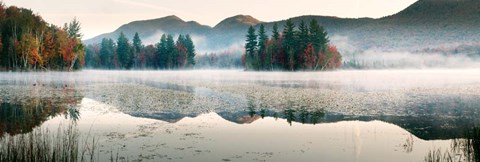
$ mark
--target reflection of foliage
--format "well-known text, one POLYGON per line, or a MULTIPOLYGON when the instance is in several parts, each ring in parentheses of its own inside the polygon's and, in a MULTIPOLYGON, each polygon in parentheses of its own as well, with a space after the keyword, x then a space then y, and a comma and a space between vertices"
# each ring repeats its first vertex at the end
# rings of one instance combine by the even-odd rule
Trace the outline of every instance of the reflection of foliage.
POLYGON ((276 119, 281 118, 286 119, 289 124, 292 125, 292 122, 300 122, 303 124, 316 124, 322 121, 325 116, 325 112, 323 109, 315 108, 310 107, 305 105, 298 106, 292 101, 288 101, 282 113, 277 111, 279 110, 269 108, 269 106, 262 102, 256 102, 252 96, 247 96, 247 104, 245 112, 248 113, 249 118, 252 118, 258 115, 262 118, 270 116, 276 119))
POLYGON ((478 127, 476 127, 467 133, 466 138, 464 142, 464 154, 466 158, 470 161, 474 161, 479 162, 480 160, 480 128, 478 127))
POLYGON ((475 127, 465 133, 465 139, 455 139, 452 141, 450 150, 446 150, 443 154, 441 149, 432 150, 428 153, 424 160, 427 162, 440 162, 463 161, 469 161, 480 162, 480 127, 475 127))
POLYGON ((248 107, 247 105, 248 112, 251 118, 252 117, 256 114, 255 107, 256 109, 256 107, 253 101, 254 100, 249 99, 248 102, 248 107))
POLYGON ((325 115, 325 114, 324 110, 318 109, 314 111, 311 116, 311 121, 314 125, 318 123, 319 123, 320 119, 324 117, 325 115))
POLYGON ((275 112, 274 111, 273 116, 275 119, 276 121, 278 118, 279 117, 277 112, 275 112))
POLYGON ((0 161, 34 161, 47 162, 80 161, 86 161, 90 157, 90 161, 94 161, 95 157, 97 155, 95 139, 92 143, 89 143, 88 137, 85 141, 84 148, 79 146, 84 142, 80 140, 80 133, 74 123, 70 123, 69 127, 59 127, 58 132, 54 133, 48 130, 36 129, 33 131, 26 134, 11 136, 7 136, 0 139, 0 161), (88 154, 84 154, 87 152, 88 150, 88 154))
POLYGON ((305 124, 306 123, 308 119, 309 113, 305 108, 306 107, 302 107, 300 110, 300 114, 299 117, 300 115, 300 120, 302 124, 305 124))
POLYGON ((299 107, 301 108, 296 108, 293 104, 292 102, 289 102, 287 109, 284 110, 284 116, 289 124, 292 125, 292 122, 297 120, 303 124, 309 123, 314 124, 318 124, 323 117, 324 119, 325 113, 323 109, 317 109, 311 110, 311 109, 304 106, 299 107))
POLYGON ((65 118, 69 118, 74 122, 78 121, 78 120, 80 117, 80 112, 75 108, 72 107, 68 108, 68 110, 64 112, 65 118))
POLYGON ((292 121, 295 121, 296 118, 294 113, 297 112, 293 109, 287 109, 285 110, 284 111, 284 115, 287 120, 287 122, 291 125, 292 125, 292 121))
POLYGON ((262 118, 263 119, 266 115, 266 109, 262 108, 260 111, 260 115, 262 118))
POLYGON ((405 142, 402 147, 404 148, 405 152, 410 153, 413 151, 413 146, 414 142, 412 134, 409 134, 406 139, 405 142))
POLYGON ((78 120, 80 116, 79 111, 72 107, 80 102, 81 98, 73 97, 73 99, 62 100, 60 103, 54 102, 53 99, 31 99, 25 100, 21 103, 0 103, 0 137, 5 133, 12 135, 19 134, 30 132, 36 127, 40 125, 44 122, 53 117, 63 114, 73 120, 78 120), (61 103, 64 102, 68 103, 61 103))

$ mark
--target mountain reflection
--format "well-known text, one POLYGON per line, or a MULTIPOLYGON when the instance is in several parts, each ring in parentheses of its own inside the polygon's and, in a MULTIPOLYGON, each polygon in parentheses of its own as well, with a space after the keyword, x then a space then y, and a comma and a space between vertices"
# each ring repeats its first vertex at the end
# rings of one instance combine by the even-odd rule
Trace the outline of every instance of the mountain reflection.
MULTIPOLYGON (((222 118, 231 122, 239 124, 247 124, 252 123, 263 118, 270 117, 277 119, 279 118, 287 120, 287 124, 294 126, 295 123, 302 124, 312 124, 331 123, 345 121, 371 121, 378 120, 399 126, 408 131, 417 137, 424 140, 449 139, 465 138, 466 135, 461 130, 465 130, 473 127, 479 123, 475 120, 472 120, 460 118, 447 118, 435 116, 362 116, 346 115, 324 111, 323 109, 302 108, 290 107, 281 111, 274 109, 260 109, 258 112, 256 107, 249 107, 243 111, 229 111, 215 112, 222 118)), ((130 115, 137 117, 156 119, 173 123, 180 121, 185 117, 195 117, 201 114, 162 113, 157 113, 153 114, 149 113, 137 113, 127 113, 130 115)))
MULTIPOLYGON (((478 119, 466 116, 458 117, 426 116, 365 116, 345 115, 337 113, 328 112, 320 108, 288 104, 283 108, 270 108, 254 102, 251 99, 247 104, 244 110, 232 111, 220 111, 214 112, 224 119, 237 124, 248 124, 267 117, 286 119, 288 125, 295 126, 296 124, 308 124, 331 123, 343 121, 369 121, 378 120, 397 125, 408 131, 417 137, 424 140, 447 139, 453 139, 466 138, 466 134, 458 130, 464 130, 469 129, 479 124, 478 119)), ((74 121, 80 120, 81 110, 76 109, 83 97, 76 92, 72 94, 68 93, 58 98, 29 98, 21 100, 13 100, 6 102, 0 104, 0 137, 6 133, 13 135, 30 131, 44 122, 54 117, 61 115, 74 121)), ((167 111, 155 113, 144 113, 135 111, 133 112, 123 112, 129 115, 136 117, 156 119, 172 123, 178 122, 186 117, 196 117, 201 113, 193 113, 187 114, 179 112, 171 112, 167 111)), ((409 150, 409 144, 407 141, 404 149, 409 150)))

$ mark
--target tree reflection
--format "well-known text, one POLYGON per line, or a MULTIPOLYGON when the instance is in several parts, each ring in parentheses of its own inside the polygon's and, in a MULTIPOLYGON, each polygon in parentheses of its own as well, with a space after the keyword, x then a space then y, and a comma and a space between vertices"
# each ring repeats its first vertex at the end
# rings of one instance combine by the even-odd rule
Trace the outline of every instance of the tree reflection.
POLYGON ((260 110, 260 115, 262 119, 266 116, 266 114, 267 110, 263 108, 260 110))
POLYGON ((470 161, 473 161, 480 162, 480 127, 476 127, 471 130, 467 132, 466 139, 465 138, 463 142, 464 142, 463 146, 464 152, 465 157, 470 161))
POLYGON ((456 139, 452 140, 451 147, 444 152, 440 149, 432 150, 428 153, 424 160, 424 161, 429 162, 442 162, 461 161, 476 162, 480 162, 480 127, 475 127, 465 132, 465 139, 456 139))
POLYGON ((249 98, 248 103, 247 110, 248 108, 248 113, 252 119, 256 114, 256 110, 255 112, 256 107, 254 102, 253 99, 249 98))
POLYGON ((325 114, 324 110, 320 109, 317 109, 312 113, 311 118, 311 123, 315 125, 316 124, 320 122, 320 119, 324 118, 325 114))
POLYGON ((414 143, 413 136, 412 134, 408 134, 407 138, 406 138, 405 142, 402 146, 405 151, 405 152, 410 153, 413 151, 413 145, 414 143))
POLYGON ((284 115, 287 121, 290 125, 292 125, 292 121, 295 121, 296 119, 296 118, 295 114, 296 110, 289 108, 290 109, 285 109, 284 111, 284 115))
POLYGON ((65 115, 65 117, 75 121, 79 119, 80 115, 79 111, 74 107, 80 103, 82 97, 74 97, 70 98, 66 97, 68 98, 44 99, 35 98, 31 99, 23 99, 22 101, 5 103, 0 103, 0 138, 6 133, 12 135, 21 134, 31 132, 35 127, 40 126, 44 122, 59 115, 65 115))
POLYGON ((309 112, 307 111, 305 107, 301 107, 300 110, 299 118, 302 124, 305 124, 307 121, 309 116, 309 112))
POLYGON ((80 117, 80 113, 78 109, 74 107, 69 107, 67 111, 64 111, 64 113, 65 119, 69 119, 68 118, 72 120, 72 121, 76 123, 76 121, 78 121, 80 117))
POLYGON ((319 109, 309 108, 305 106, 299 107, 301 108, 296 108, 293 106, 289 106, 284 111, 284 117, 291 126, 292 122, 296 121, 297 122, 302 122, 300 123, 305 124, 309 123, 312 124, 316 124, 320 122, 325 116, 325 113, 323 109, 319 109))

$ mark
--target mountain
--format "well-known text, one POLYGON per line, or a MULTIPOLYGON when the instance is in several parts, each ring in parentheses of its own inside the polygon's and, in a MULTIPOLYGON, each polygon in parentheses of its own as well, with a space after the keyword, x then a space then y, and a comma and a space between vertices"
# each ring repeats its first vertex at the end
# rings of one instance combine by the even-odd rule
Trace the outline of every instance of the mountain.
POLYGON ((480 34, 478 30, 480 27, 480 1, 476 0, 420 0, 396 14, 381 18, 357 28, 342 32, 351 39, 356 46, 362 49, 368 49, 372 48, 404 50, 413 49, 417 50, 424 48, 446 48, 459 45, 472 43, 480 41, 480 34))
MULTIPOLYGON (((373 49, 387 51, 419 51, 427 49, 440 49, 464 45, 473 44, 480 41, 480 6, 480 0, 420 0, 398 13, 377 19, 367 18, 343 18, 328 16, 319 16, 309 15, 290 18, 297 24, 302 20, 308 22, 315 19, 324 27, 329 34, 331 42, 336 45, 342 51, 355 52, 373 49)), ((233 46, 242 47, 248 27, 252 25, 258 29, 260 24, 264 24, 269 35, 274 22, 278 24, 280 31, 284 28, 285 20, 273 22, 263 22, 247 15, 236 15, 222 21, 214 27, 210 27, 193 22, 186 22, 175 16, 170 16, 157 19, 132 22, 122 26, 113 32, 101 35, 85 41, 88 44, 100 42, 103 37, 116 38, 121 30, 132 38, 135 31, 139 31, 142 39, 147 40, 158 41, 159 33, 180 34, 188 33, 192 35, 197 46, 200 51, 224 50, 233 46)))
POLYGON ((262 22, 256 19, 251 16, 247 15, 237 15, 226 19, 222 21, 213 28, 216 30, 223 31, 235 29, 238 29, 242 30, 249 27, 250 25, 254 26, 258 24, 262 23, 262 22))
POLYGON ((175 34, 180 33, 189 33, 193 35, 208 35, 211 29, 211 27, 200 24, 194 21, 184 21, 176 16, 173 15, 165 17, 156 19, 148 20, 136 21, 123 25, 114 31, 110 33, 106 33, 95 37, 91 39, 84 41, 87 44, 99 43, 104 38, 110 38, 116 40, 122 31, 128 37, 133 38, 135 32, 138 32, 144 43, 151 44, 158 42, 161 35, 165 33, 171 33, 175 34), (155 37, 155 39, 152 38, 155 37))

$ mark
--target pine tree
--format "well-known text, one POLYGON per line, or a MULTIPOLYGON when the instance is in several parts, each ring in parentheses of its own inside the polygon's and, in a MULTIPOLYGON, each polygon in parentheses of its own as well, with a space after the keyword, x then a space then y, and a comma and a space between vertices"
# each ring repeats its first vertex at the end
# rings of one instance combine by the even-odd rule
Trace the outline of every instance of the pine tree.
POLYGON ((255 28, 254 30, 253 26, 250 26, 248 30, 248 31, 245 48, 246 48, 246 68, 249 69, 253 69, 256 67, 253 67, 253 61, 256 52, 257 42, 257 36, 255 33, 255 28))
POLYGON ((297 36, 297 39, 298 41, 295 59, 296 59, 296 66, 301 68, 305 66, 302 65, 305 65, 305 50, 307 47, 310 41, 309 40, 309 29, 308 27, 302 19, 301 22, 298 29, 299 29, 297 36))
POLYGON ((81 25, 79 21, 78 21, 75 16, 75 18, 72 20, 73 21, 69 23, 66 31, 68 32, 69 36, 69 37, 74 38, 81 38, 82 36, 82 34, 80 32, 81 28, 80 25, 81 25))
POLYGON ((188 55, 187 62, 187 66, 191 67, 195 66, 196 62, 195 61, 195 47, 193 42, 189 34, 188 33, 185 37, 186 41, 185 39, 185 45, 187 49, 188 55))
POLYGON ((167 51, 167 37, 164 33, 161 37, 160 41, 161 42, 157 43, 156 47, 157 51, 156 49, 157 59, 158 57, 157 64, 156 62, 158 68, 165 69, 167 68, 167 58, 168 60, 167 51))
POLYGON ((110 69, 113 68, 113 64, 115 48, 114 43, 112 39, 103 38, 101 43, 100 54, 100 58, 101 66, 104 68, 110 69))
POLYGON ((329 42, 328 38, 327 33, 322 26, 321 27, 315 19, 312 19, 310 23, 310 41, 313 45, 317 53, 321 51, 321 52, 325 53, 327 49, 327 46, 329 42))
POLYGON ((263 24, 261 24, 258 33, 258 54, 256 55, 255 62, 257 69, 259 68, 263 69, 265 64, 266 54, 266 44, 268 40, 268 36, 266 35, 265 28, 263 24))
POLYGON ((274 23, 272 31, 272 37, 276 42, 278 40, 280 36, 279 37, 279 33, 277 23, 274 23))
POLYGON ((271 64, 272 62, 271 68, 273 69, 275 64, 275 67, 280 66, 279 64, 282 64, 280 60, 276 59, 279 58, 283 58, 283 56, 280 56, 280 50, 279 46, 281 45, 280 40, 280 32, 279 34, 277 23, 274 23, 272 30, 272 40, 273 38, 271 45, 271 64))
POLYGON ((299 47, 300 49, 298 50, 304 50, 307 46, 309 42, 309 29, 306 25, 304 21, 302 20, 299 26, 299 47))
POLYGON ((187 48, 185 46, 186 38, 181 33, 178 37, 175 45, 176 47, 175 51, 177 56, 174 58, 176 61, 176 68, 184 68, 184 67, 186 64, 186 62, 188 54, 187 48))
POLYGON ((138 33, 139 32, 136 32, 132 41, 133 41, 133 51, 134 65, 135 67, 139 67, 140 65, 140 54, 143 48, 143 45, 138 33))
POLYGON ((286 53, 287 63, 288 69, 290 70, 294 70, 295 64, 295 55, 296 51, 295 46, 296 48, 295 31, 295 26, 291 19, 288 19, 286 22, 285 28, 283 32, 284 38, 283 44, 285 53, 286 53))
POLYGON ((132 60, 133 56, 132 52, 132 48, 128 40, 123 32, 121 32, 120 35, 117 40, 117 50, 119 65, 120 63, 121 68, 130 69, 132 66, 132 60))
POLYGON ((167 68, 171 69, 176 68, 176 58, 177 56, 175 43, 172 35, 167 35, 166 46, 167 65, 167 68))

